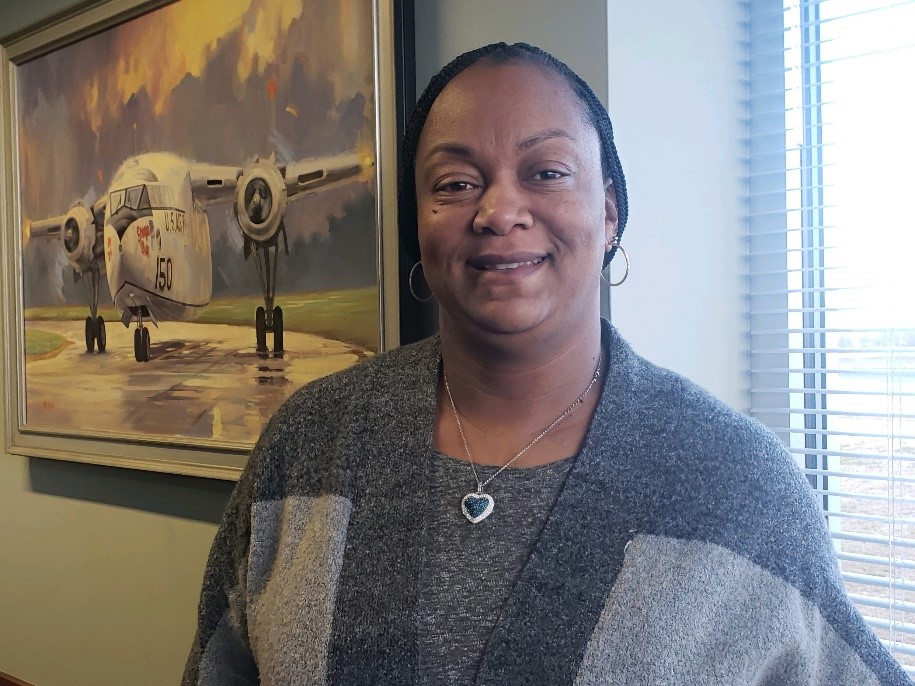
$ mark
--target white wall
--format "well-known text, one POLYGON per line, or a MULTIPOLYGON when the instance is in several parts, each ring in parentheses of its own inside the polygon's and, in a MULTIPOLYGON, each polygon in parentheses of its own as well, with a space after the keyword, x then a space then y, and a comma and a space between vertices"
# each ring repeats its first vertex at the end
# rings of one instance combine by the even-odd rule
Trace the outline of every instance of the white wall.
POLYGON ((633 263, 628 282, 612 291, 612 319, 626 338, 648 359, 688 376, 740 410, 747 409, 743 308, 743 260, 741 111, 742 87, 740 4, 733 0, 718 0, 706 3, 659 0, 640 2, 585 0, 535 3, 528 0, 416 0, 417 93, 421 92, 433 74, 459 53, 498 40, 535 43, 565 61, 585 79, 608 106, 629 188, 631 215, 623 243, 633 263))
POLYGON ((676 0, 652 0, 644 2, 610 1, 608 16, 609 74, 609 107, 629 188, 631 216, 623 241, 633 264, 628 281, 612 293, 612 319, 637 350, 652 361, 685 374, 740 410, 747 410, 745 292, 742 137, 743 60, 741 3, 735 1, 683 2, 676 0))

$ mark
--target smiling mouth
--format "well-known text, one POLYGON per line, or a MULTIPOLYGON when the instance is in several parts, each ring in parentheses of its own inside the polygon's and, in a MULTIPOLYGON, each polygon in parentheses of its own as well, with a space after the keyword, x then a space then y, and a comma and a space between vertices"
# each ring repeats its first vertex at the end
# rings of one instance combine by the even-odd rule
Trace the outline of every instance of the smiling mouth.
POLYGON ((531 266, 539 264, 545 260, 545 257, 539 257, 534 259, 525 261, 475 265, 478 270, 485 271, 506 271, 516 269, 525 266, 531 266))

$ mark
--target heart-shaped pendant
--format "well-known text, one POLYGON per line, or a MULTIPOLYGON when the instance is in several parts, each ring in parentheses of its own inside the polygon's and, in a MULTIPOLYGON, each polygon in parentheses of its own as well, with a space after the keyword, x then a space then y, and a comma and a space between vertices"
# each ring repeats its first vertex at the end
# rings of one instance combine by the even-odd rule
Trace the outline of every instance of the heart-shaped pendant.
POLYGON ((461 508, 464 515, 471 523, 476 524, 488 517, 492 513, 494 506, 494 499, 490 495, 480 492, 475 492, 465 495, 461 502, 461 508))

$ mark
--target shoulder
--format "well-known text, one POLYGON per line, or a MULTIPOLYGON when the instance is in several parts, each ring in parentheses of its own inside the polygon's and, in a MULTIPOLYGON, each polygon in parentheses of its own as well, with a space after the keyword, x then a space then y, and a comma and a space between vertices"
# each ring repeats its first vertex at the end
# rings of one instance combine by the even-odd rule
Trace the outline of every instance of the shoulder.
POLYGON ((611 402, 617 408, 605 432, 616 453, 622 452, 630 473, 621 476, 629 483, 632 507, 643 515, 641 524, 658 534, 683 539, 699 539, 729 548, 793 583, 805 585, 801 577, 812 570, 834 579, 836 573, 826 523, 809 485, 784 444, 763 424, 733 409, 685 377, 659 367, 638 356, 620 339, 621 376, 611 402))
POLYGON ((830 534, 815 494, 786 445, 761 423, 732 408, 683 376, 659 367, 636 355, 622 339, 618 339, 621 378, 607 403, 619 421, 609 421, 602 441, 604 480, 613 484, 621 502, 614 510, 631 513, 630 533, 650 534, 687 571, 708 580, 707 569, 715 549, 731 583, 749 583, 758 568, 785 583, 810 603, 847 644, 854 647, 867 664, 881 674, 895 673, 892 663, 848 600, 841 578, 830 534), (693 550, 708 556, 686 564, 682 551, 693 550), (738 569, 751 570, 742 577, 738 569))
POLYGON ((437 363, 439 351, 437 338, 433 337, 408 346, 404 346, 360 362, 347 369, 321 378, 304 385, 291 395, 274 415, 261 438, 272 441, 289 432, 295 433, 303 421, 328 415, 340 417, 341 412, 383 395, 388 396, 409 390, 410 377, 420 370, 424 370, 437 363))
POLYGON ((286 402, 276 415, 280 417, 285 413, 310 405, 332 403, 342 397, 349 397, 378 383, 385 383, 397 388, 399 381, 405 381, 404 374, 409 371, 428 367, 437 363, 439 354, 438 338, 434 336, 412 344, 396 348, 382 354, 362 360, 348 368, 313 381, 299 388, 286 402))
POLYGON ((347 369, 310 382, 293 393, 273 415, 264 429, 249 459, 246 471, 250 473, 261 498, 289 489, 289 479, 311 485, 306 490, 320 490, 322 485, 316 482, 343 452, 344 444, 359 436, 364 429, 366 418, 394 407, 402 406, 412 390, 437 369, 439 348, 437 336, 405 346, 359 362, 347 369))
POLYGON ((772 432, 757 421, 729 406, 686 377, 652 363, 636 353, 614 328, 608 327, 611 362, 606 383, 610 388, 604 400, 610 402, 613 421, 607 423, 610 430, 632 436, 637 440, 674 448, 674 454, 681 460, 687 457, 707 463, 712 456, 731 457, 722 463, 731 465, 745 457, 783 462, 788 457, 784 446, 772 432))

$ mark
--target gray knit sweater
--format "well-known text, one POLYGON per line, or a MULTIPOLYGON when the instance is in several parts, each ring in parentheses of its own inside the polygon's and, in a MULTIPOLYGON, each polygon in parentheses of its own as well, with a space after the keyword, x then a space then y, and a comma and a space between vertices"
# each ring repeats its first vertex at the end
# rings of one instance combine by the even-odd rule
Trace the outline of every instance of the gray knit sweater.
MULTIPOLYGON (((600 401, 581 452, 488 641, 475 682, 480 685, 767 685, 867 686, 911 683, 852 607, 843 590, 824 521, 801 474, 776 438, 755 422, 731 410, 688 381, 637 356, 606 321, 603 333, 609 364, 600 401)), ((214 543, 203 584, 198 629, 184 677, 184 685, 283 684, 345 686, 410 685, 417 670, 417 605, 423 561, 426 473, 440 363, 439 341, 434 337, 310 384, 293 395, 266 428, 232 497, 214 543)))

